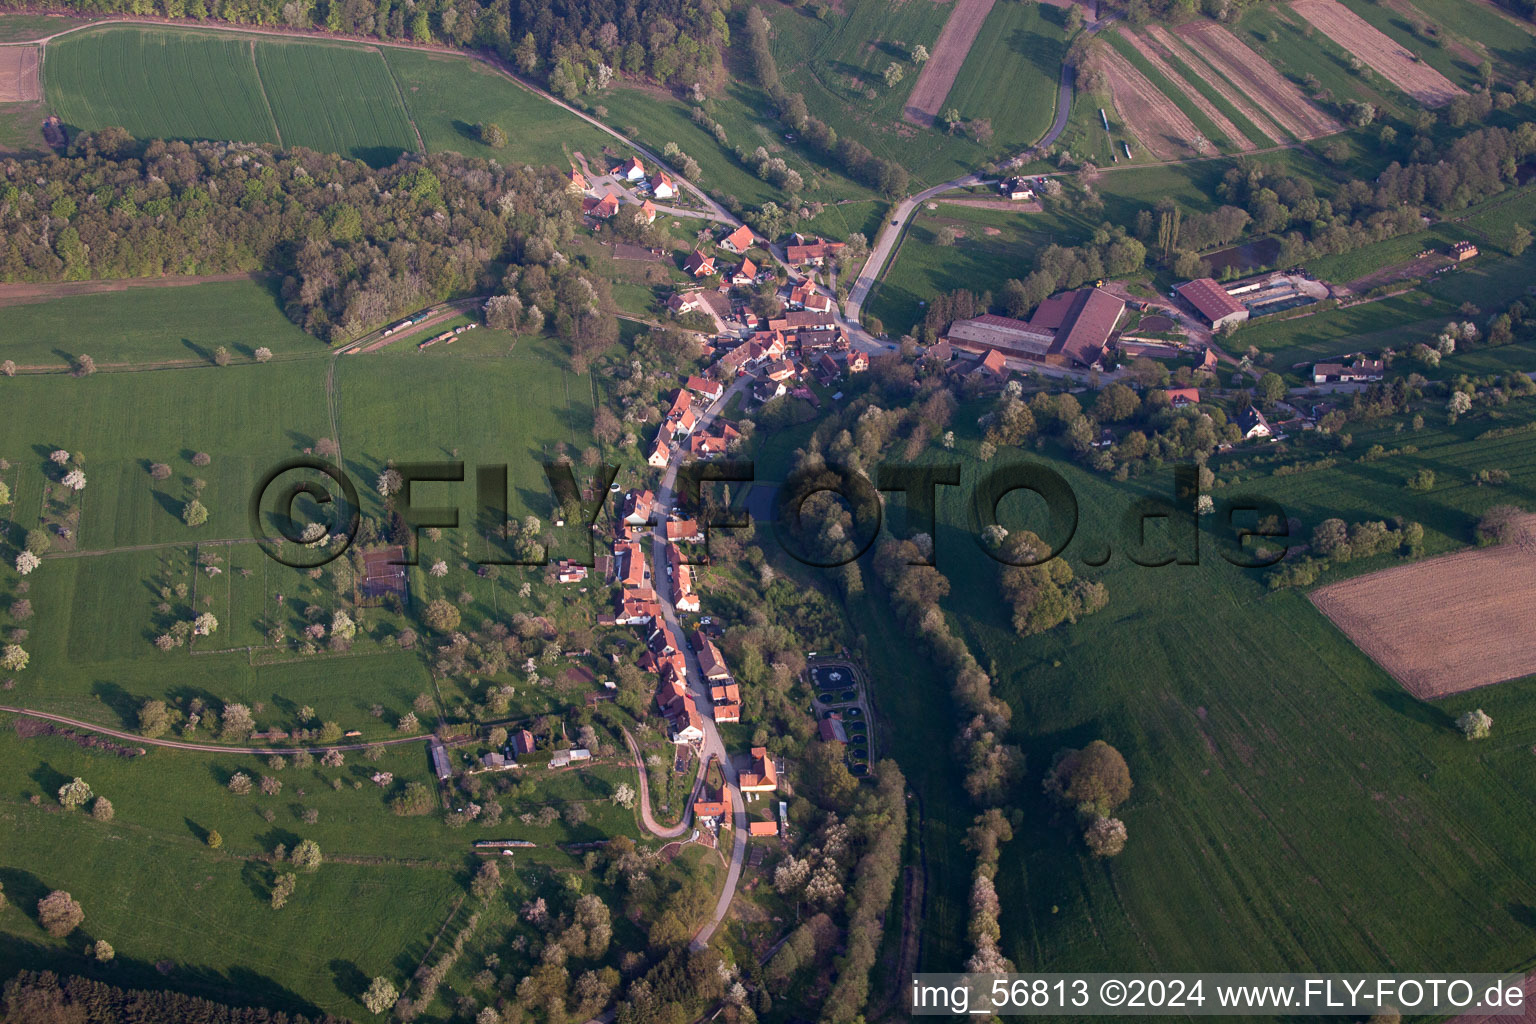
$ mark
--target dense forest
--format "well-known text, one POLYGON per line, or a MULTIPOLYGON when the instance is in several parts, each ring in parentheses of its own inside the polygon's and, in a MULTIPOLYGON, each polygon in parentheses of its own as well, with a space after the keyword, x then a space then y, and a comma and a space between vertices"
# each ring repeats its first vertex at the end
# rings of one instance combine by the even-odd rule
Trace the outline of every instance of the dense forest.
POLYGON ((0 0, 0 10, 41 8, 83 14, 117 14, 226 21, 235 24, 328 31, 405 42, 438 42, 453 46, 491 50, 513 63, 522 73, 543 79, 569 98, 604 84, 616 70, 677 85, 716 84, 722 73, 721 49, 730 39, 725 14, 730 0, 497 0, 483 5, 475 0, 239 0, 52 0, 38 5, 21 0, 0 0))
POLYGON ((77 137, 67 158, 0 161, 0 281, 57 281, 256 271, 281 275, 286 314, 310 332, 332 342, 350 341, 394 317, 457 294, 488 292, 503 286, 517 291, 501 326, 536 332, 549 321, 566 340, 613 334, 599 320, 604 283, 590 279, 559 252, 580 222, 575 200, 554 172, 508 167, 451 154, 404 157, 386 169, 306 150, 215 143, 139 142, 113 129, 77 137))

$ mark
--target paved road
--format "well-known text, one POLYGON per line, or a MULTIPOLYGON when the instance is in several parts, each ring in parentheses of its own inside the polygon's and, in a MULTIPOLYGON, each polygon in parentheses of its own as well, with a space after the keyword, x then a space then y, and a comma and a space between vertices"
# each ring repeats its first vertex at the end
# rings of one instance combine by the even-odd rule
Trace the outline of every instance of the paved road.
MULTIPOLYGON (((678 838, 688 832, 692 824, 692 796, 689 801, 679 825, 668 827, 659 826, 651 811, 648 787, 648 773, 639 747, 629 732, 621 727, 625 741, 634 759, 638 772, 639 795, 641 820, 644 827, 654 835, 661 838, 672 839, 678 838)), ((704 764, 701 760, 701 778, 704 764)), ((696 784, 694 794, 698 793, 696 784)))
MULTIPOLYGON (((658 488, 656 506, 659 513, 653 545, 653 579, 665 621, 676 633, 684 654, 690 693, 703 721, 705 736, 699 752, 702 767, 711 756, 719 759, 733 806, 733 843, 726 880, 712 916, 694 936, 691 945, 696 949, 704 948, 725 917, 739 881, 746 850, 748 825, 744 802, 739 789, 738 774, 714 723, 708 689, 694 651, 688 642, 676 612, 672 591, 673 583, 663 568, 666 560, 665 514, 674 507, 676 477, 687 449, 680 446, 668 465, 658 488)), ((749 378, 737 378, 699 417, 694 431, 704 430, 735 396, 745 390, 749 378)))
POLYGON ((279 746, 241 747, 212 744, 200 744, 146 737, 135 733, 117 730, 97 724, 31 709, 0 705, 0 712, 7 712, 42 719, 109 736, 140 746, 155 746, 189 751, 210 753, 266 755, 322 750, 359 751, 373 746, 396 745, 414 742, 427 742, 431 737, 423 736, 399 737, 368 743, 336 744, 307 747, 283 747, 279 746))
POLYGON ((941 193, 980 182, 981 178, 975 174, 969 174, 932 187, 902 200, 892 212, 891 219, 883 224, 874 241, 864 265, 855 279, 844 307, 844 318, 856 325, 860 320, 863 303, 903 233, 907 222, 923 202, 941 193))

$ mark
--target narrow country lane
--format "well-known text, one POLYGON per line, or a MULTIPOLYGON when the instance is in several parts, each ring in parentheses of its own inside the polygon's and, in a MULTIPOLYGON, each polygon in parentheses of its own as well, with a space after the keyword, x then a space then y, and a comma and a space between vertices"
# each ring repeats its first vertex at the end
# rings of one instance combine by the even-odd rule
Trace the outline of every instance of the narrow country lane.
POLYGON ((421 735, 393 738, 366 743, 337 744, 296 747, 273 746, 253 747, 242 747, 212 744, 200 744, 146 737, 138 734, 33 709, 0 705, 0 713, 12 713, 45 720, 108 736, 140 746, 153 746, 187 751, 208 753, 264 755, 296 753, 300 751, 326 750, 357 751, 376 746, 397 745, 415 742, 426 743, 431 737, 421 735))

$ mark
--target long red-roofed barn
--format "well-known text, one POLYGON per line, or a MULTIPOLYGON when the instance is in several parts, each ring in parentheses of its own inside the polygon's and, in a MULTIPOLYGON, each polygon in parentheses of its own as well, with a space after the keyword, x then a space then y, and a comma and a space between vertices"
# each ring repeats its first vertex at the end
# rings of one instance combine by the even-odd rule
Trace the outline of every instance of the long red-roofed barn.
POLYGON ((1189 303, 1214 330, 1225 326, 1246 321, 1249 317, 1249 310, 1211 278, 1200 278, 1178 285, 1175 289, 1179 296, 1189 303))
POLYGON ((994 350, 1007 358, 1027 360, 1060 366, 1089 368, 1100 362, 1125 308, 1124 300, 1100 288, 1092 287, 1055 295, 1042 302, 1028 322, 1012 318, 988 314, 952 323, 945 337, 952 347, 980 356, 994 350))

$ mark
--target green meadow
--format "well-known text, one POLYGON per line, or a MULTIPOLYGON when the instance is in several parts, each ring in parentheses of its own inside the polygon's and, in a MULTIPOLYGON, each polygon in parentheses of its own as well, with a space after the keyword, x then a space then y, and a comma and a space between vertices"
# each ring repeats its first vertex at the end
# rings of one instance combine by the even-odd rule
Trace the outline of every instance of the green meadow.
MULTIPOLYGON (((1039 453, 1004 452, 998 460, 1041 462, 1065 477, 1076 494, 1081 518, 1065 556, 1078 573, 1107 584, 1111 598, 1105 611, 1042 636, 1019 638, 997 593, 999 568, 974 543, 968 491, 984 467, 966 458, 962 487, 942 489, 937 547, 952 590, 941 605, 1014 709, 1012 740, 1025 748, 1028 771, 1015 796, 1024 814, 998 874, 1004 952, 1023 970, 1346 970, 1373 963, 1392 970, 1525 968, 1532 962, 1528 941, 1536 841, 1508 810, 1536 797, 1528 766, 1536 731, 1536 680, 1517 681, 1429 704, 1412 699, 1295 591, 1269 592, 1264 573, 1227 564, 1216 524, 1207 519, 1198 565, 1137 566, 1121 517, 1134 501, 1170 492, 1170 469, 1118 484, 1059 459, 1050 443, 1039 453), (1106 863, 1089 857, 1067 815, 1044 800, 1038 783, 1056 750, 1104 737, 1125 753, 1136 786, 1123 814, 1132 839, 1124 855, 1106 863), (1479 705, 1497 721, 1493 740, 1472 746, 1450 726, 1456 714, 1479 705), (1104 569, 1083 562, 1107 546, 1112 558, 1104 569)), ((1429 555, 1465 546, 1478 515, 1495 502, 1536 500, 1536 456, 1523 441, 1478 442, 1484 430, 1536 420, 1536 404, 1527 399, 1448 427, 1437 413, 1423 432, 1400 434, 1392 421, 1357 427, 1354 446, 1417 444, 1420 452, 1279 478, 1269 476, 1274 449, 1243 447, 1219 464, 1218 498, 1267 495, 1300 521, 1302 540, 1322 518, 1365 519, 1401 514, 1424 524, 1429 555), (1409 492, 1403 481, 1420 467, 1436 468, 1441 484, 1429 492, 1409 492), (1505 488, 1477 488, 1470 475, 1493 465, 1512 474, 1505 488)), ((923 809, 928 885, 924 961, 932 969, 962 960, 970 857, 960 844, 969 814, 951 798, 960 783, 949 750, 955 726, 946 684, 906 647, 881 598, 872 593, 848 605, 868 656, 878 708, 911 730, 894 749, 923 809)), ((1003 504, 1003 522, 1013 528, 1033 525, 1028 506, 1003 504)), ((967 424, 987 408, 983 402, 962 407, 954 421, 967 424)), ((1350 575, 1395 563, 1384 556, 1346 568, 1350 575)), ((771 438, 772 451, 804 442, 797 431, 771 438)))
POLYGON ((275 143, 337 153, 382 167, 406 151, 455 151, 478 157, 561 165, 575 148, 595 158, 609 139, 595 128, 471 58, 318 40, 283 40, 236 33, 114 25, 74 32, 49 44, 44 85, 49 104, 67 124, 83 131, 120 125, 139 138, 207 139, 275 143), (479 143, 475 128, 480 122, 498 122, 508 135, 509 145, 496 151, 479 143))

